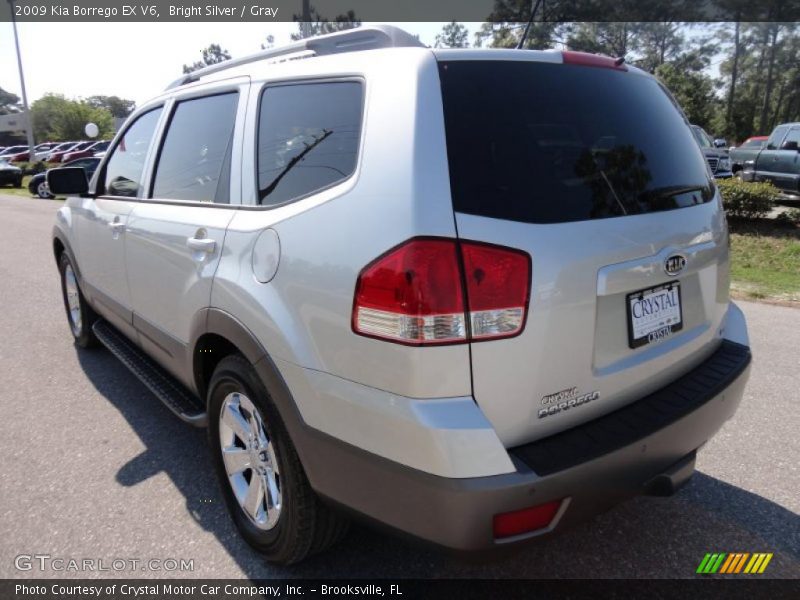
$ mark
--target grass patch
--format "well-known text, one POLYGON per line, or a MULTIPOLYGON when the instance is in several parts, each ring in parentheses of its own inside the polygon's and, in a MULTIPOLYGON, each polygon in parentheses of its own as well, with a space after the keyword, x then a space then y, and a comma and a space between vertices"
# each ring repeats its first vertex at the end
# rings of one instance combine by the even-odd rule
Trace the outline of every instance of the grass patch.
POLYGON ((736 294, 751 298, 795 302, 800 302, 800 228, 780 224, 771 219, 763 219, 747 222, 730 219, 732 258, 731 269, 732 289, 736 294))

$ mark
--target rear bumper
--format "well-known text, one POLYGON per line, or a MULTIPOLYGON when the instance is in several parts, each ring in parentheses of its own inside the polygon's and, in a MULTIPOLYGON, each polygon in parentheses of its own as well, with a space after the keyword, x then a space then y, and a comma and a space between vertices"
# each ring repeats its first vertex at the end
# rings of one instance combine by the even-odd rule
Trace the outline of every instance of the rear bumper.
POLYGON ((432 475, 371 454, 308 427, 294 428, 293 436, 312 486, 324 497, 391 528, 451 549, 466 551, 488 550, 562 529, 605 510, 627 498, 644 493, 663 495, 673 492, 692 474, 695 451, 715 434, 738 408, 748 376, 751 357, 748 346, 725 339, 719 349, 704 363, 666 387, 605 417, 537 442, 508 451, 517 471, 501 475, 458 479, 432 475), (554 522, 544 530, 504 540, 494 540, 492 521, 495 514, 517 510, 559 499, 566 499, 554 522))

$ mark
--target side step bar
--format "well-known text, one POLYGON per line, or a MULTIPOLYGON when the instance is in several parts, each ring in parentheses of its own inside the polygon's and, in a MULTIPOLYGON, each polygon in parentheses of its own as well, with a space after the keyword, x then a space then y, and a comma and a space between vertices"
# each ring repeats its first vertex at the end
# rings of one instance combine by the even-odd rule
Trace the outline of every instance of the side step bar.
POLYGON ((99 341, 127 367, 160 400, 180 419, 192 425, 200 427, 207 425, 207 416, 203 403, 190 391, 128 339, 102 318, 94 323, 92 330, 99 341))

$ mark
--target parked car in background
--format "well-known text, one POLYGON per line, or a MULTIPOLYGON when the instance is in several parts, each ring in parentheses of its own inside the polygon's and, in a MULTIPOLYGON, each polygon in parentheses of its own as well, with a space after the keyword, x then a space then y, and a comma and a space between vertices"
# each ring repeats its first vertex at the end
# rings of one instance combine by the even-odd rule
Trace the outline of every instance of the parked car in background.
POLYGON ((722 150, 715 147, 710 138, 703 128, 697 125, 691 125, 692 132, 705 157, 709 167, 714 177, 719 179, 732 177, 731 162, 726 150, 722 150))
POLYGON ((11 146, 7 147, 0 153, 0 157, 7 160, 9 156, 14 155, 18 153, 27 151, 29 147, 21 145, 11 146))
POLYGON ((64 157, 67 153, 84 150, 96 142, 91 141, 84 141, 80 142, 77 142, 71 147, 65 150, 51 152, 46 159, 47 162, 55 163, 64 162, 64 157))
MULTIPOLYGON (((46 178, 46 171, 32 176, 28 183, 28 188, 31 194, 44 199, 56 197, 50 193, 46 178)), ((91 157, 85 157, 64 164, 57 168, 76 167, 83 168, 86 174, 87 180, 90 180, 102 159, 91 157)))
POLYGON ((731 171, 735 174, 742 170, 745 162, 754 160, 760 150, 765 146, 769 136, 753 136, 746 139, 739 147, 733 146, 729 149, 729 155, 731 159, 731 171))
POLYGON ((11 185, 15 187, 22 187, 23 172, 20 168, 13 165, 3 158, 0 158, 0 185, 11 185))
POLYGON ((86 157, 92 157, 98 152, 104 152, 108 147, 111 141, 105 140, 95 142, 86 148, 81 150, 76 150, 70 151, 63 155, 62 160, 64 163, 86 157))
POLYGON ((740 174, 741 178, 746 181, 769 181, 784 193, 796 198, 800 197, 800 122, 778 125, 772 132, 763 148, 759 150, 755 157, 751 160, 746 161, 740 174))
POLYGON ((59 142, 44 142, 46 143, 41 143, 34 148, 34 161, 43 161, 49 153, 55 150, 60 144, 59 142))

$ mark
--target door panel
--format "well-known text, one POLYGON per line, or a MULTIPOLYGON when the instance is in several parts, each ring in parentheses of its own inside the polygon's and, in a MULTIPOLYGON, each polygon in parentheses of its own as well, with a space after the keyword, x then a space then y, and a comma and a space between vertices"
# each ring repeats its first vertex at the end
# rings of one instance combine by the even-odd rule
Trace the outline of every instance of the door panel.
POLYGON ((212 282, 223 251, 226 229, 236 211, 241 185, 241 152, 244 125, 243 116, 250 81, 245 78, 224 83, 225 88, 203 91, 191 90, 175 99, 150 180, 151 198, 136 205, 129 219, 126 244, 126 262, 134 324, 138 331, 141 347, 188 386, 193 389, 190 344, 194 320, 200 311, 210 305, 212 282))

